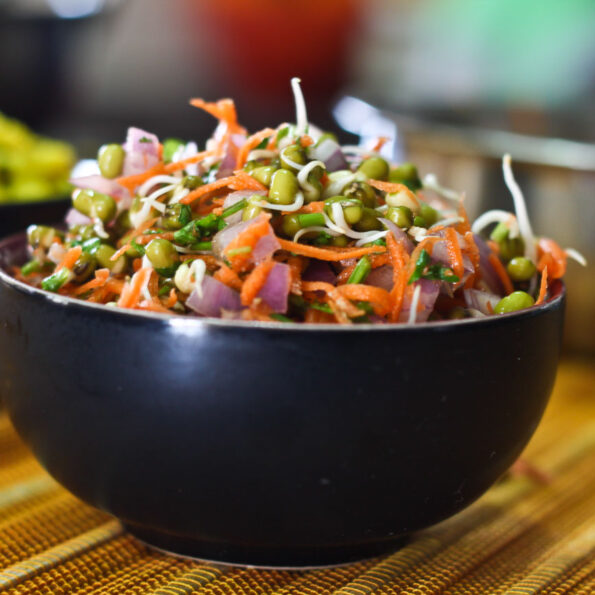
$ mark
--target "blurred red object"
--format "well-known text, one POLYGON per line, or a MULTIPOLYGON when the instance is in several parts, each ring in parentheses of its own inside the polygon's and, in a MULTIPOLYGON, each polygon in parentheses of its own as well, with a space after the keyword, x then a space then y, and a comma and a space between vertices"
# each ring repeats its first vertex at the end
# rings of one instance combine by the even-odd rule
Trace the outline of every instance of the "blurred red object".
POLYGON ((201 21, 201 30, 207 32, 209 53, 216 66, 214 70, 222 87, 238 99, 262 107, 262 101, 266 101, 266 110, 271 117, 292 102, 289 81, 292 76, 298 76, 302 79, 307 97, 314 110, 323 102, 325 111, 331 99, 347 80, 349 53, 358 29, 361 0, 219 0, 187 0, 195 17, 201 21))

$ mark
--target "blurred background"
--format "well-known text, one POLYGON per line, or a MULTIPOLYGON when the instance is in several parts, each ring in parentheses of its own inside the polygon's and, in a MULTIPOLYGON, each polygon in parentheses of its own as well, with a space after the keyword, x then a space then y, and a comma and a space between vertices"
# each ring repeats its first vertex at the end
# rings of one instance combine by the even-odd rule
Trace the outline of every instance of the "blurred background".
POLYGON ((567 351, 595 354, 595 7, 594 0, 405 0, 166 0, 0 0, 0 112, 25 123, 38 133, 72 142, 80 158, 94 157, 99 144, 123 140, 129 124, 163 135, 205 140, 214 127, 214 120, 187 105, 192 95, 212 99, 227 96, 235 98, 242 123, 252 129, 293 119, 294 108, 288 79, 300 75, 311 120, 349 140, 382 134, 393 138, 387 149, 393 158, 416 161, 422 173, 435 172, 444 185, 467 191, 467 204, 472 216, 488 208, 513 208, 500 173, 500 156, 507 151, 512 154, 519 183, 524 188, 536 231, 582 251, 592 264, 587 270, 570 262, 567 280, 570 290, 566 344, 567 351))

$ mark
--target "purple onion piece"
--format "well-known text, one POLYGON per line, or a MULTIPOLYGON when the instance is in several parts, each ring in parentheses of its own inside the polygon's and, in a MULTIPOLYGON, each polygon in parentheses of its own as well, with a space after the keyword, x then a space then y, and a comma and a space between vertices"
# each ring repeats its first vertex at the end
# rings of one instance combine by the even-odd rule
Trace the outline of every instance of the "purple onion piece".
POLYGON ((383 265, 371 271, 365 281, 366 284, 381 288, 390 291, 393 286, 393 267, 390 265, 383 265))
POLYGON ((329 283, 329 284, 336 285, 337 277, 331 266, 327 262, 311 259, 302 277, 304 281, 313 281, 329 283))
POLYGON ((407 234, 400 228, 388 219, 384 218, 379 218, 379 222, 380 220, 392 234, 394 238, 397 242, 401 243, 404 248, 410 255, 413 250, 414 246, 407 234))
POLYGON ((243 135, 233 134, 230 138, 226 145, 224 157, 220 163, 219 167, 215 176, 216 179, 219 179, 230 176, 236 168, 236 156, 239 150, 244 144, 247 138, 243 135))
POLYGON ((275 263, 272 268, 263 287, 257 295, 276 313, 286 313, 288 305, 288 298, 291 286, 291 267, 283 263, 275 263))
POLYGON ((341 149, 340 145, 331 139, 325 139, 317 146, 310 150, 310 156, 313 158, 324 162, 328 172, 349 169, 349 165, 341 149))
POLYGON ((159 162, 159 141, 157 136, 138 128, 130 127, 128 130, 126 142, 122 145, 126 152, 123 168, 123 175, 127 176, 141 173, 154 166, 159 162))
POLYGON ((463 293, 467 307, 472 308, 481 312, 486 315, 490 315, 493 314, 494 309, 500 300, 501 296, 491 292, 476 290, 478 289, 464 289, 463 293))
MULTIPOLYGON (((441 282, 421 279, 415 283, 421 286, 421 290, 419 300, 419 307, 416 316, 416 322, 425 322, 433 311, 435 303, 440 291, 441 282)), ((403 301, 403 306, 399 318, 399 322, 407 322, 409 318, 411 306, 411 297, 412 293, 407 292, 403 301)))
POLYGON ((480 257, 479 266, 481 277, 481 281, 483 281, 490 292, 501 295, 505 293, 504 288, 497 273, 489 260, 489 256, 491 251, 486 242, 478 235, 474 233, 474 239, 478 248, 480 257))
POLYGON ((128 191, 117 183, 115 180, 106 179, 100 175, 91 175, 70 179, 69 182, 73 185, 79 188, 92 190, 99 193, 106 194, 118 199, 124 198, 129 196, 128 191))
MULTIPOLYGON (((268 217, 264 213, 257 217, 248 221, 243 221, 227 227, 217 233, 213 238, 212 245, 213 252, 217 258, 223 258, 225 250, 230 243, 241 233, 256 223, 262 223, 262 217, 268 217)), ((250 261, 257 264, 267 259, 276 251, 280 249, 280 244, 272 228, 269 223, 268 228, 268 233, 260 238, 256 244, 250 256, 250 261)))
POLYGON ((186 305, 195 312, 203 316, 214 317, 221 317, 222 310, 229 311, 240 311, 242 307, 239 293, 217 280, 210 276, 206 275, 203 280, 202 285, 202 296, 199 296, 196 290, 191 293, 186 302, 186 305))
POLYGON ((88 225, 91 223, 91 219, 81 213, 77 209, 71 208, 67 213, 65 218, 65 222, 68 226, 70 228, 77 225, 88 225))

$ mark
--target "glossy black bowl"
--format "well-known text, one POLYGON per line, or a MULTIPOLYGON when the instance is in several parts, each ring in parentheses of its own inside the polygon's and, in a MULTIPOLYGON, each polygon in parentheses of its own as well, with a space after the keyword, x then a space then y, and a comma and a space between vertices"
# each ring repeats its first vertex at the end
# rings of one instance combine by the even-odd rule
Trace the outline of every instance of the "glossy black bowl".
POLYGON ((64 220, 64 218, 71 204, 71 200, 69 196, 65 196, 39 201, 7 203, 0 203, 0 238, 4 237, 22 230, 32 223, 41 224, 56 224, 64 220))
MULTIPOLYGON (((355 327, 245 323, 130 312, 84 303, 33 289, 0 272, 0 387, 17 430, 50 473, 78 497, 120 518, 135 535, 158 547, 202 558, 248 564, 296 566, 343 562, 393 549, 405 535, 453 515, 484 493, 518 457, 542 417, 555 377, 563 322, 564 288, 555 285, 553 299, 545 306, 499 317, 413 326, 369 325, 355 327)), ((0 263, 5 268, 25 258, 23 237, 13 237, 0 244, 0 263)))

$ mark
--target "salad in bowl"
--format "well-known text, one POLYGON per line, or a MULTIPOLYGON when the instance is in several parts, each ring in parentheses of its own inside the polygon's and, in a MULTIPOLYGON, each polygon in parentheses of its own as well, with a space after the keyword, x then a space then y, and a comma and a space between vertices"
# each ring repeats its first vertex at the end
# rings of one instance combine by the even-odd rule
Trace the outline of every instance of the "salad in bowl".
POLYGON ((412 163, 390 164, 377 153, 387 139, 379 138, 374 147, 341 146, 332 134, 325 134, 309 124, 298 78, 292 80, 297 114, 295 126, 287 123, 250 134, 239 124, 233 100, 223 99, 213 103, 194 98, 190 103, 216 117, 220 123, 202 151, 196 143, 170 139, 161 142, 154 134, 130 127, 125 143, 103 146, 98 153, 98 174, 73 179, 72 208, 66 219, 66 231, 33 224, 28 231, 31 260, 14 273, 23 281, 53 292, 112 307, 145 310, 163 313, 249 320, 318 323, 412 323, 496 315, 541 305, 548 297, 548 283, 563 276, 569 255, 584 264, 584 258, 572 249, 563 250, 553 240, 534 235, 521 192, 513 176, 510 155, 503 156, 503 173, 514 202, 515 213, 492 209, 470 223, 461 193, 441 187, 433 174, 421 178, 412 163), (496 224, 488 239, 478 235, 491 224, 496 224))

